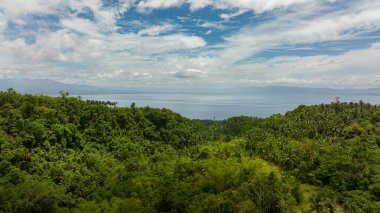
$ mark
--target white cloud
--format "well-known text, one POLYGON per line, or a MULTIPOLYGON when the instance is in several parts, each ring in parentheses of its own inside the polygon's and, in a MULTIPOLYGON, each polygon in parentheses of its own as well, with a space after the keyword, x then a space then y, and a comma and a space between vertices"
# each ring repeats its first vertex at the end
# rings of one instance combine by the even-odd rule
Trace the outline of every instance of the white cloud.
POLYGON ((249 11, 248 9, 243 9, 239 10, 236 12, 226 14, 228 13, 223 13, 219 16, 223 19, 230 19, 241 15, 249 11))
POLYGON ((16 76, 16 79, 19 75, 19 71, 17 70, 3 69, 5 70, 0 69, 0 79, 15 78, 16 76))
MULTIPOLYGON (((169 35, 161 35, 162 33, 174 31, 176 26, 168 24, 150 27, 141 31, 137 34, 132 33, 122 34, 117 32, 116 20, 121 12, 125 11, 136 1, 132 0, 124 0, 121 5, 110 8, 104 8, 101 0, 80 1, 72 0, 59 0, 50 1, 32 0, 27 2, 24 9, 20 9, 21 1, 6 1, 0 2, 0 7, 4 13, 0 13, 1 17, 7 17, 4 19, 0 19, 0 31, 6 28, 6 20, 14 17, 18 17, 21 25, 27 24, 23 21, 28 13, 53 14, 62 11, 63 5, 80 12, 86 8, 90 8, 94 14, 95 20, 84 19, 76 16, 76 14, 71 14, 66 11, 60 18, 59 24, 63 29, 55 32, 48 29, 34 32, 36 39, 35 43, 29 45, 23 38, 18 38, 13 40, 4 38, 0 33, 0 43, 2 47, 1 52, 5 55, 13 54, 17 58, 25 63, 35 63, 61 61, 78 62, 85 64, 86 66, 99 65, 102 60, 106 64, 110 64, 105 60, 113 60, 113 56, 125 63, 125 57, 134 54, 140 55, 141 60, 147 59, 149 55, 185 49, 199 48, 205 46, 206 42, 200 37, 173 32, 169 35), (149 35, 149 37, 145 37, 141 35, 149 35)), ((140 56, 133 56, 134 59, 140 56)))
POLYGON ((65 0, 51 0, 47 1, 43 0, 30 0, 26 1, 22 0, 4 0, 0 1, 0 7, 5 13, 10 15, 14 17, 16 16, 23 15, 30 13, 39 13, 50 14, 54 14, 54 13, 58 7, 66 2, 65 0))
POLYGON ((317 84, 324 83, 323 80, 319 79, 313 79, 309 80, 297 78, 293 78, 283 77, 282 78, 270 79, 266 80, 248 79, 242 79, 238 82, 245 84, 262 85, 299 85, 308 86, 317 84))
MULTIPOLYGON (((310 4, 318 2, 328 2, 332 3, 336 0, 276 0, 143 0, 138 3, 137 7, 139 11, 143 12, 147 12, 151 11, 155 9, 165 9, 173 7, 179 7, 186 3, 189 4, 190 8, 192 11, 201 9, 209 6, 213 7, 217 9, 239 9, 240 11, 244 11, 251 10, 257 13, 261 13, 274 10, 276 9, 285 8, 296 5, 305 4, 310 4)), ((226 13, 222 16, 228 16, 226 13)), ((239 15, 238 13, 234 16, 239 15)))
POLYGON ((125 74, 125 71, 123 70, 115 70, 114 72, 110 72, 100 73, 97 74, 97 77, 103 80, 113 80, 119 78, 124 74, 125 74))
POLYGON ((190 10, 197 10, 203 8, 207 6, 211 6, 218 9, 228 9, 237 8, 243 10, 241 11, 248 10, 252 10, 258 13, 269 11, 280 8, 285 8, 293 5, 306 3, 310 3, 312 0, 281 0, 283 1, 275 0, 187 0, 187 2, 190 6, 190 10))
POLYGON ((200 78, 206 75, 207 73, 203 71, 198 69, 188 68, 188 69, 176 72, 175 72, 173 76, 177 78, 185 78, 183 79, 190 78, 200 78))
POLYGON ((165 25, 161 25, 151 26, 145 29, 139 31, 138 34, 139 35, 157 36, 158 35, 172 31, 175 29, 175 26, 171 24, 163 24, 165 25))
POLYGON ((186 1, 190 4, 190 8, 192 11, 200 9, 213 4, 213 0, 188 0, 186 1))
POLYGON ((261 62, 241 65, 236 66, 235 79, 240 79, 239 82, 251 84, 288 84, 286 85, 298 84, 314 86, 339 87, 376 87, 380 85, 380 79, 376 78, 380 69, 380 65, 376 62, 380 54, 380 49, 376 43, 369 48, 360 50, 354 50, 335 56, 322 55, 299 57, 294 56, 282 57, 276 57, 272 59, 261 62))
POLYGON ((137 8, 140 12, 146 12, 150 11, 154 9, 164 9, 174 7, 178 7, 182 6, 185 1, 186 0, 143 0, 138 3, 137 8))
POLYGON ((62 27, 63 27, 72 31, 76 33, 84 34, 88 36, 98 37, 101 36, 98 25, 90 20, 78 18, 69 18, 65 19, 62 19, 61 22, 62 27))
POLYGON ((304 57, 296 56, 277 56, 271 59, 253 63, 248 60, 245 64, 237 63, 265 50, 295 47, 299 49, 304 45, 310 46, 328 41, 350 40, 360 38, 362 34, 380 29, 380 2, 364 0, 349 3, 344 7, 333 10, 324 4, 334 4, 334 0, 191 0, 146 0, 142 1, 122 0, 121 4, 105 8, 100 0, 79 1, 75 0, 28 0, 2 0, 0 4, 0 77, 42 77, 69 82, 82 83, 123 85, 142 84, 211 85, 215 84, 232 85, 273 84, 351 87, 365 87, 380 85, 378 59, 380 55, 380 44, 373 44, 370 48, 350 51, 335 56, 317 55, 304 57), (131 7, 136 6, 139 11, 148 12, 152 10, 178 7, 187 3, 193 11, 209 6, 219 9, 228 9, 222 14, 218 14, 226 22, 195 21, 195 25, 206 28, 208 34, 216 29, 225 30, 223 23, 236 21, 232 18, 247 12, 260 16, 262 12, 268 19, 261 22, 251 22, 240 30, 224 37, 225 41, 211 46, 201 37, 192 32, 181 30, 181 25, 174 22, 141 23, 132 19, 139 31, 120 33, 117 23, 118 18, 131 7), (61 29, 52 30, 41 23, 41 28, 32 32, 35 41, 27 43, 23 32, 11 38, 6 36, 8 19, 16 22, 20 29, 28 24, 27 14, 54 15, 60 19, 57 24, 61 29), (95 16, 93 20, 77 17, 78 13, 88 10, 89 7, 95 16))
POLYGON ((160 63, 161 66, 165 67, 170 67, 169 71, 174 72, 178 71, 179 70, 184 70, 188 69, 193 70, 201 70, 206 73, 211 73, 216 69, 222 69, 223 65, 222 61, 216 58, 206 57, 185 57, 174 56, 167 58, 165 61, 160 63))
POLYGON ((252 10, 258 13, 269 11, 280 8, 285 8, 293 5, 300 4, 309 3, 312 1, 308 0, 281 0, 283 1, 275 0, 224 0, 222 1, 214 1, 214 5, 218 8, 225 9, 231 7, 252 10))
POLYGON ((164 46, 172 46, 174 50, 177 49, 191 49, 196 48, 203 47, 207 44, 206 43, 201 37, 193 36, 186 36, 182 34, 175 34, 171 35, 165 36, 160 37, 159 41, 157 38, 157 42, 164 42, 160 44, 156 44, 156 46, 160 46, 160 47, 164 48, 164 46))
POLYGON ((61 30, 55 32, 49 33, 42 36, 41 35, 37 36, 35 43, 31 45, 27 44, 23 39, 7 40, 3 41, 0 43, 4 50, 9 50, 14 54, 17 59, 21 60, 25 63, 34 61, 39 63, 49 61, 65 61, 64 51, 75 46, 75 34, 70 33, 66 30, 61 30))
POLYGON ((0 13, 0 33, 3 33, 3 30, 4 32, 7 26, 7 22, 4 16, 5 15, 1 13, 1 10, 0 13))
POLYGON ((225 27, 221 22, 216 22, 204 21, 200 21, 197 26, 205 28, 214 28, 219 30, 223 30, 226 29, 226 25, 225 27))
POLYGON ((104 8, 102 0, 88 0, 84 1, 72 0, 26 0, 28 1, 20 0, 2 0, 0 3, 0 7, 5 15, 7 20, 18 21, 22 20, 27 15, 32 14, 55 15, 59 16, 63 18, 69 15, 75 11, 79 13, 89 8, 93 12, 96 24, 98 25, 98 27, 104 31, 109 31, 115 29, 116 18, 121 14, 127 11, 137 0, 120 0, 119 4, 114 7, 108 8, 104 8))
POLYGON ((106 46, 108 50, 115 52, 122 51, 127 51, 127 52, 139 55, 148 56, 154 54, 169 52, 179 50, 183 50, 204 47, 207 43, 200 37, 194 36, 190 36, 183 34, 176 33, 178 34, 173 34, 157 36, 141 36, 134 34, 119 34, 109 35, 105 38, 104 38, 107 42, 106 46))

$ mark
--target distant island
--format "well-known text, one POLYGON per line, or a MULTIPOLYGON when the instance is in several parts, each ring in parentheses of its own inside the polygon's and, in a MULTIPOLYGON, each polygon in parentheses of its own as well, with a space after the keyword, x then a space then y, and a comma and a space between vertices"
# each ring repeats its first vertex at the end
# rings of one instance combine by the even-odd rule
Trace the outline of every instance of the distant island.
POLYGON ((245 87, 220 87, 222 88, 214 87, 209 88, 207 87, 179 87, 175 88, 171 87, 128 87, 128 84, 124 87, 103 87, 75 84, 68 84, 46 79, 35 79, 20 78, 16 79, 0 79, 0 90, 3 91, 11 87, 21 93, 52 95, 56 95, 61 91, 66 91, 73 95, 107 94, 147 94, 155 93, 170 94, 189 94, 193 93, 197 94, 201 93, 214 94, 277 94, 285 93, 302 94, 339 95, 373 95, 380 96, 380 88, 355 89, 349 88, 345 89, 323 88, 301 87, 279 86, 267 86, 245 87))

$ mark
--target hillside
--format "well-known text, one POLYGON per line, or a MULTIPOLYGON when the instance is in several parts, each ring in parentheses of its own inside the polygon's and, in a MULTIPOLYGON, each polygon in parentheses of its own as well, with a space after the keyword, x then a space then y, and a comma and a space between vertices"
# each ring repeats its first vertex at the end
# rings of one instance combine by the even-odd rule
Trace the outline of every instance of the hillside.
POLYGON ((139 108, 133 104, 129 107, 116 107, 111 102, 86 101, 63 94, 59 97, 25 95, 9 90, 0 94, 0 212, 314 212, 331 212, 335 209, 343 209, 349 212, 380 212, 380 107, 362 102, 356 103, 335 103, 300 107, 283 115, 274 115, 265 119, 240 116, 221 121, 191 120, 167 109, 139 108))

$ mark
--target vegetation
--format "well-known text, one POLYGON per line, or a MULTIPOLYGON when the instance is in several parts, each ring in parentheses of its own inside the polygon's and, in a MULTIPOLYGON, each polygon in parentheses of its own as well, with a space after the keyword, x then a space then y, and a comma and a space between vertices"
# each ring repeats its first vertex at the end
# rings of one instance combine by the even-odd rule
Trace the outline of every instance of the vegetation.
POLYGON ((203 121, 187 119, 167 109, 137 108, 134 104, 127 108, 119 108, 109 102, 85 101, 62 92, 60 97, 21 95, 11 89, 0 93, 0 212, 332 212, 336 211, 357 212, 380 212, 380 107, 364 103, 343 103, 337 102, 326 105, 302 106, 284 115, 274 115, 266 119, 237 117, 221 121, 203 121))

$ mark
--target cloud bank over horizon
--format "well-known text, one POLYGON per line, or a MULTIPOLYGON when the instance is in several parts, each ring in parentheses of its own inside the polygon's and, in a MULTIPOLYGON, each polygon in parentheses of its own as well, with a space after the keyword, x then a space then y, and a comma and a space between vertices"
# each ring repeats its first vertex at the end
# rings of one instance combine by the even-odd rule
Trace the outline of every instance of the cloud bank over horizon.
POLYGON ((0 5, 0 78, 44 78, 69 83, 76 83, 103 86, 171 86, 177 87, 282 85, 347 88, 357 88, 380 87, 380 1, 365 0, 172 0, 30 0, 1 0, 0 5))

